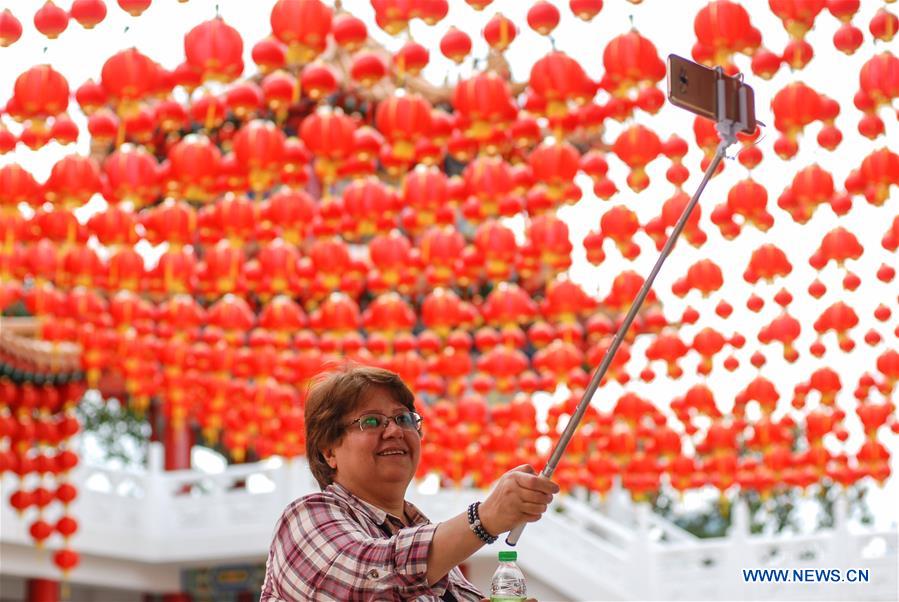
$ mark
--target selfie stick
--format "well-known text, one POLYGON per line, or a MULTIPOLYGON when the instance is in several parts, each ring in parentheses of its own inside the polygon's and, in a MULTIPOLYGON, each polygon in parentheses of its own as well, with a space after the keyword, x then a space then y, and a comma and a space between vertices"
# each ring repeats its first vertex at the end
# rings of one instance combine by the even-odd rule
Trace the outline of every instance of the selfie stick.
MULTIPOLYGON (((631 324, 642 305, 661 267, 673 248, 702 192, 724 157, 727 148, 736 141, 736 133, 741 130, 742 123, 723 118, 725 89, 723 79, 718 79, 718 95, 719 119, 716 126, 721 139, 713 159, 705 173, 699 186, 677 222, 657 261, 634 301, 603 359, 593 376, 578 405, 574 414, 570 419, 541 474, 548 479, 552 476, 564 452, 583 416, 598 386, 608 369, 631 324)), ((506 538, 507 545, 515 547, 526 525, 522 524, 513 529, 506 538)), ((741 115, 745 121, 746 109, 746 97, 744 92, 740 97, 741 115)))

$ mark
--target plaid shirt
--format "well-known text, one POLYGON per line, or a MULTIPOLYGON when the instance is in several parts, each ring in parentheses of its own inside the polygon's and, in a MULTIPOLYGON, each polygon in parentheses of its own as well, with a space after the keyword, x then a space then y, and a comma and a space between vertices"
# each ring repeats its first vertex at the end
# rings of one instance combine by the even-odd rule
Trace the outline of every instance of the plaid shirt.
POLYGON ((321 492, 306 495, 291 503, 279 519, 268 558, 260 602, 281 602, 307 600, 348 602, 358 600, 480 601, 484 597, 455 567, 439 581, 429 587, 426 574, 428 552, 436 527, 411 503, 405 501, 405 514, 411 527, 406 527, 400 519, 354 496, 341 485, 334 483, 321 492))

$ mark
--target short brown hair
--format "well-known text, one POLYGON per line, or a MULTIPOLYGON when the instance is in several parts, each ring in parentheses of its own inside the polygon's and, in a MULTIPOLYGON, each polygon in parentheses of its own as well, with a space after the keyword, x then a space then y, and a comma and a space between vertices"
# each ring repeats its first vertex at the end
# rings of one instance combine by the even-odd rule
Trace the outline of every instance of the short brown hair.
POLYGON ((340 442, 345 432, 345 417, 358 407, 365 393, 373 386, 383 387, 391 392, 395 400, 411 411, 415 411, 413 394, 398 374, 378 367, 349 365, 339 370, 320 374, 314 382, 305 404, 306 449, 307 459, 312 473, 322 490, 332 483, 335 472, 328 464, 322 451, 340 442))

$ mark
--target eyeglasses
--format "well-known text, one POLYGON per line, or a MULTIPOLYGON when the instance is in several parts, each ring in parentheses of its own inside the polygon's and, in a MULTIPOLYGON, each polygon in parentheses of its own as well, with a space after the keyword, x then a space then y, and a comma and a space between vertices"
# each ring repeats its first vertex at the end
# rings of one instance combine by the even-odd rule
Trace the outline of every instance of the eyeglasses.
POLYGON ((404 430, 419 431, 422 423, 422 418, 417 412, 407 411, 395 415, 390 417, 379 413, 367 413, 354 420, 347 425, 347 429, 351 425, 358 423, 361 431, 366 432, 373 432, 379 429, 385 431, 391 420, 404 430))

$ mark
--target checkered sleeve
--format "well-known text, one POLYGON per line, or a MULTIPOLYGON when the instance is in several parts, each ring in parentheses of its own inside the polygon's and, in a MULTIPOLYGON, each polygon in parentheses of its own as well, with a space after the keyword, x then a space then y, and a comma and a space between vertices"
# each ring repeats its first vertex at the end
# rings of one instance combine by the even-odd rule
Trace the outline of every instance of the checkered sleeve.
POLYGON ((405 600, 418 597, 434 599, 442 594, 447 584, 445 579, 433 586, 428 585, 426 576, 428 550, 436 529, 436 524, 424 524, 400 530, 391 538, 381 538, 370 535, 348 510, 331 497, 321 494, 314 494, 297 501, 286 510, 279 521, 268 559, 262 602, 274 602, 282 600, 342 600, 369 599, 377 593, 378 599, 405 600))

